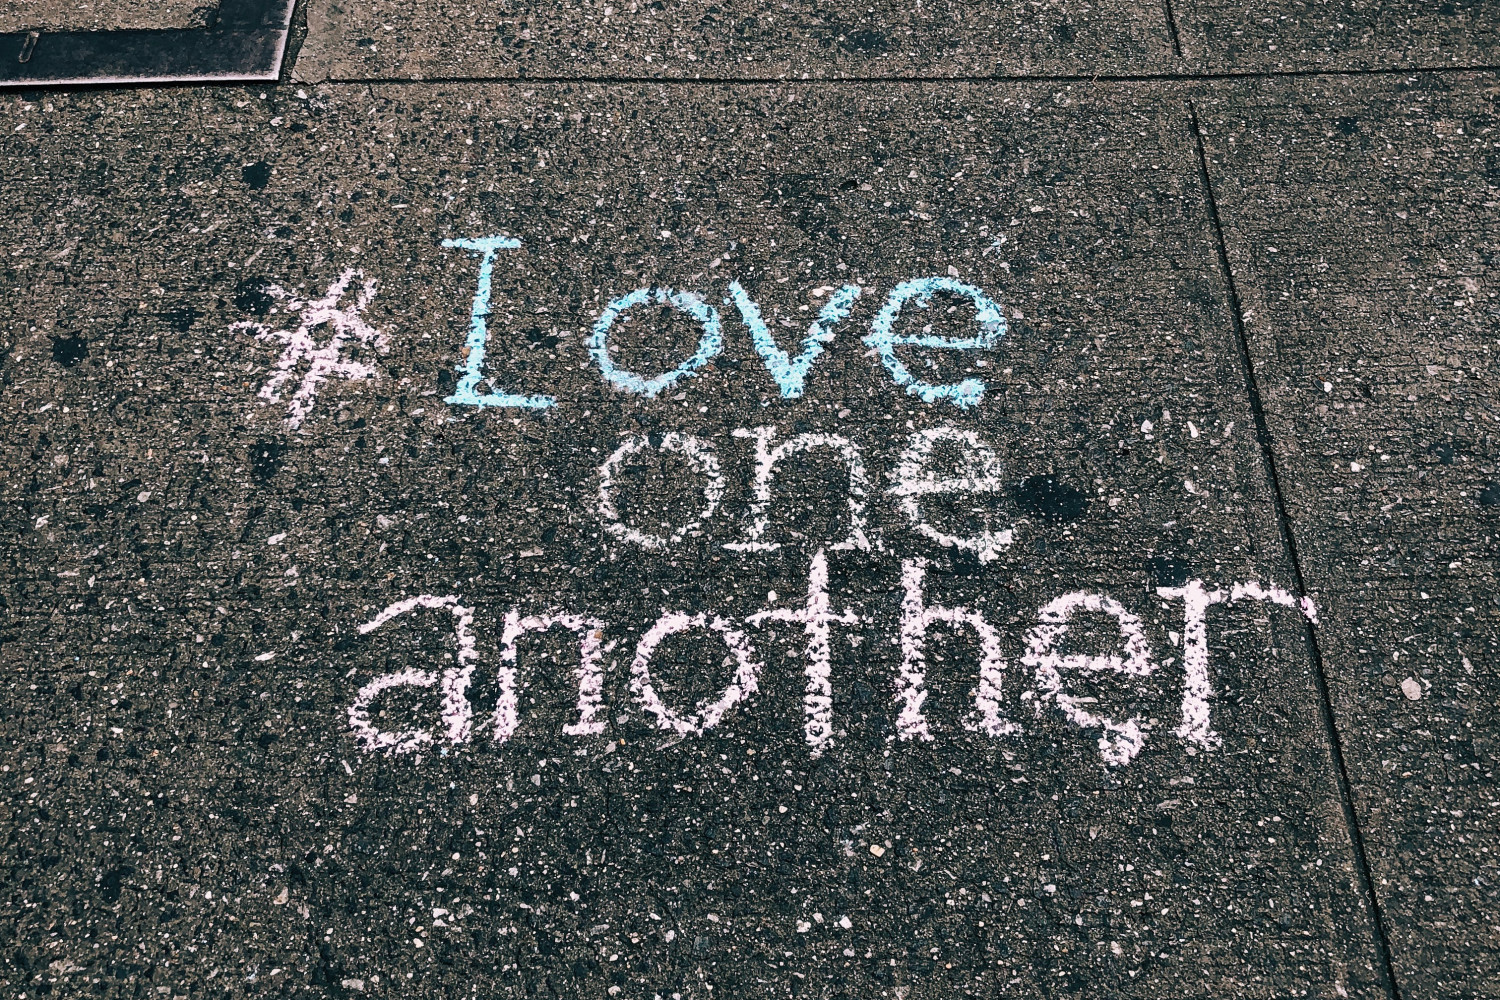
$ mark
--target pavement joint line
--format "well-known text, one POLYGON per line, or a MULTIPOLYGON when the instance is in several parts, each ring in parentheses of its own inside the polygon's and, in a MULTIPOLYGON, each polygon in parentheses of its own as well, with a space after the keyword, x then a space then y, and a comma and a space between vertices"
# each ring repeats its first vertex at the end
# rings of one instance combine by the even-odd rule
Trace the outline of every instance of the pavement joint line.
POLYGON ((1183 54, 1178 26, 1171 0, 1162 0, 1163 11, 1172 42, 1173 53, 1175 57, 1181 58, 1183 54))
POLYGON ((777 77, 714 77, 680 78, 637 76, 599 77, 548 76, 510 77, 465 76, 417 78, 397 77, 355 77, 301 82, 288 78, 295 66, 284 60, 280 80, 160 80, 13 84, 5 88, 11 92, 164 90, 208 86, 282 87, 299 86, 430 86, 473 85, 530 86, 577 85, 620 86, 711 86, 744 87, 787 85, 866 86, 994 85, 1099 83, 1112 84, 1184 84, 1293 79, 1333 79, 1412 75, 1469 75, 1500 74, 1500 64, 1452 66, 1420 66, 1205 73, 1021 75, 803 78, 777 77))
POLYGON ((1500 64, 1429 67, 1394 67, 1227 72, 1199 74, 1158 73, 1154 74, 1098 74, 799 78, 787 77, 708 77, 680 78, 637 76, 594 77, 552 76, 504 77, 468 76, 413 78, 389 77, 367 77, 331 78, 314 82, 302 81, 300 85, 357 84, 379 85, 412 84, 432 86, 462 84, 553 85, 561 84, 754 86, 806 84, 813 85, 943 85, 1051 83, 1173 83, 1230 82, 1285 79, 1415 75, 1500 73, 1500 64))
MULTIPOLYGON (((1194 102, 1187 102, 1202 187, 1230 306, 1232 325, 1260 448, 1272 494, 1279 534, 1290 560, 1298 593, 1309 594, 1289 517, 1272 446, 1272 440, 1248 344, 1242 304, 1227 251, 1227 246, 1208 167, 1203 132, 1194 102)), ((1364 846, 1363 836, 1354 807, 1351 785, 1341 739, 1335 723, 1324 662, 1314 624, 1305 620, 1303 626, 1319 697, 1319 713, 1324 726, 1334 764, 1339 797, 1355 860, 1359 887, 1373 920, 1373 938, 1385 987, 1392 1000, 1403 1000, 1395 973, 1385 917, 1374 889, 1374 880, 1364 846)))

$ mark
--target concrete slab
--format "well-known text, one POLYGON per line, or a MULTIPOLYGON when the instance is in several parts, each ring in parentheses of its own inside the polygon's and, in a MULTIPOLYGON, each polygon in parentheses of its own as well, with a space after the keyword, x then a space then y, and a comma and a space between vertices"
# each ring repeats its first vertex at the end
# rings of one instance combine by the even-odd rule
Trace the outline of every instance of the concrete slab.
POLYGON ((1157 89, 1038 86, 411 86, 61 94, 5 104, 5 205, 16 221, 4 269, 3 505, 5 893, 6 988, 403 996, 1123 996, 1386 996, 1345 824, 1301 606, 1276 522, 1184 103, 1157 89), (1200 630, 1188 610, 1219 590, 1226 602, 1200 630))
POLYGON ((1283 81, 1227 90, 1200 105, 1211 167, 1304 572, 1323 609, 1319 635, 1375 876, 1404 996, 1494 995, 1500 988, 1500 874, 1497 870, 1496 696, 1500 691, 1495 564, 1500 495, 1496 465, 1496 345, 1499 172, 1492 136, 1497 85, 1493 76, 1430 75, 1373 79, 1283 81))
POLYGON ((810 2, 773 4, 742 0, 727 4, 690 0, 598 2, 473 4, 457 0, 317 0, 308 7, 308 36, 295 70, 298 80, 430 79, 544 77, 748 79, 1142 73, 1160 69, 1172 60, 1171 41, 1163 6, 1131 0, 1046 0, 1042 3, 976 3, 969 0, 888 0, 866 7, 836 9, 810 2))
POLYGON ((1284 0, 1271 4, 1226 0, 1172 0, 1172 9, 1184 59, 1197 72, 1273 72, 1407 68, 1486 67, 1500 62, 1500 14, 1491 0, 1452 0, 1448 2, 1368 2, 1360 0, 1284 0))
POLYGON ((0 0, 0 35, 34 30, 55 31, 194 28, 204 26, 217 4, 213 0, 70 0, 0 0))

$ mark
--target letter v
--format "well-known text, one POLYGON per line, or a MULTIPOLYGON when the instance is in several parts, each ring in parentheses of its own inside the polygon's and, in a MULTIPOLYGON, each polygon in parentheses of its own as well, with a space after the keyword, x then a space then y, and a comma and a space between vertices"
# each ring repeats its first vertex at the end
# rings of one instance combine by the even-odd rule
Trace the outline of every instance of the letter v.
POLYGON ((783 398, 799 398, 803 393, 805 378, 814 361, 823 353, 823 345, 833 340, 832 327, 847 317, 861 290, 856 285, 845 285, 833 294, 810 326, 800 355, 794 359, 777 346, 756 304, 736 279, 729 286, 730 297, 725 303, 733 302, 750 331, 754 347, 779 387, 783 398))

